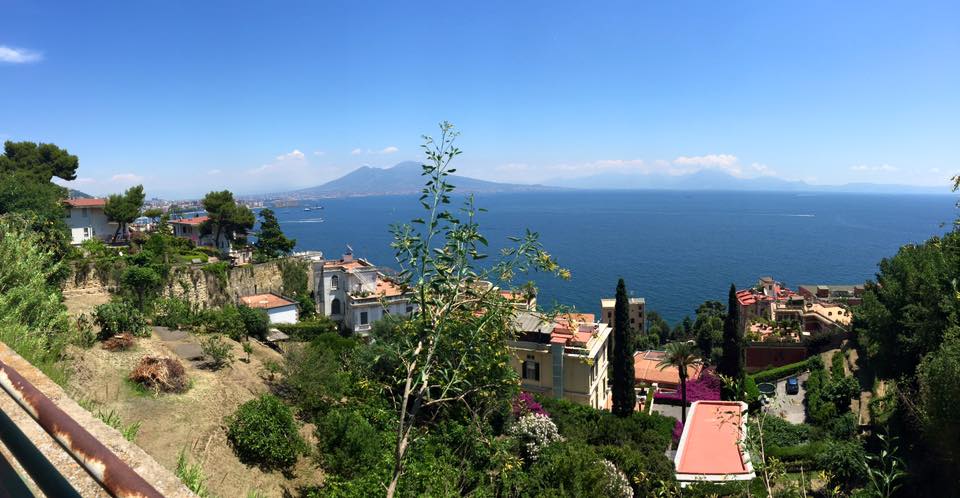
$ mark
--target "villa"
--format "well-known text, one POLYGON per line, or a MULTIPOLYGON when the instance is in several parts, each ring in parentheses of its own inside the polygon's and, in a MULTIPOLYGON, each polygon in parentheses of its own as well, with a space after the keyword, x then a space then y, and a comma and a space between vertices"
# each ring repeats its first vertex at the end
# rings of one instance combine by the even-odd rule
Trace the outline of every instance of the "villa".
POLYGON ((519 310, 514 317, 513 324, 518 336, 514 340, 508 341, 508 346, 513 354, 512 367, 520 373, 522 390, 535 393, 542 393, 600 409, 606 406, 608 397, 608 358, 607 349, 612 330, 609 325, 597 322, 592 314, 568 314, 549 320, 539 313, 519 310))
POLYGON ((341 259, 325 261, 317 267, 321 270, 316 276, 318 305, 323 314, 338 322, 348 330, 356 334, 365 335, 369 333, 374 322, 390 314, 402 316, 409 315, 415 311, 411 293, 403 288, 374 265, 364 259, 354 258, 351 253, 346 253, 341 259))
POLYGON ((696 482, 724 482, 746 480, 753 480, 756 476, 749 454, 744 444, 747 434, 747 404, 742 402, 722 401, 697 401, 692 404, 687 414, 687 422, 683 429, 674 460, 676 477, 683 487, 696 482))
MULTIPOLYGON (((642 333, 646 333, 645 306, 645 298, 631 297, 628 300, 628 315, 630 319, 630 327, 642 333)), ((601 322, 609 325, 611 328, 615 327, 615 306, 616 300, 612 298, 603 298, 601 301, 601 322)))
MULTIPOLYGON (((805 292, 798 293, 769 277, 762 277, 755 288, 740 290, 736 295, 739 304, 741 330, 762 340, 768 340, 773 332, 780 332, 770 323, 795 324, 794 336, 789 337, 795 342, 799 342, 803 336, 823 332, 845 331, 849 329, 852 319, 852 313, 844 304, 834 301, 828 289, 825 293, 826 297, 822 299, 816 294, 810 294, 809 285, 805 292)), ((778 336, 777 340, 784 339, 778 336)))
POLYGON ((72 245, 78 245, 87 240, 96 238, 102 240, 111 240, 117 229, 117 223, 109 221, 105 213, 106 200, 101 198, 79 198, 65 200, 66 214, 65 222, 70 230, 72 245))

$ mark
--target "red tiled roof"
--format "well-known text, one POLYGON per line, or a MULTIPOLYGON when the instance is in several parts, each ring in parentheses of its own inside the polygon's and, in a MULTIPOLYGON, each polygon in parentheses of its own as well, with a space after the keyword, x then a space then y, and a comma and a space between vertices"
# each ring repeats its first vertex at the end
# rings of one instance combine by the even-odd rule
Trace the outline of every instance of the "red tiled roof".
POLYGON ((274 294, 261 294, 249 296, 241 297, 241 302, 246 305, 252 308, 271 309, 297 304, 274 294))
POLYGON ((75 199, 68 199, 63 202, 72 207, 104 207, 106 203, 106 200, 101 198, 79 198, 75 199))
POLYGON ((199 216, 197 217, 180 219, 176 220, 170 220, 170 224, 198 225, 210 219, 206 216, 199 216))

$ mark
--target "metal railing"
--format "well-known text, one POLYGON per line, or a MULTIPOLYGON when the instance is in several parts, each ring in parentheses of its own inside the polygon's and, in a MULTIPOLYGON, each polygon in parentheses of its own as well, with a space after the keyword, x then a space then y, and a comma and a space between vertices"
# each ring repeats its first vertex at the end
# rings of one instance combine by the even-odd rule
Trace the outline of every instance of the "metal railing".
MULTIPOLYGON (((0 386, 12 398, 110 495, 119 498, 163 498, 158 491, 34 386, 10 366, 0 360, 0 386)), ((0 410, 0 439, 46 496, 66 497, 81 496, 13 423, 7 415, 0 410)), ((0 483, 0 495, 23 496, 22 482, 4 478, 0 483)), ((0 476, 4 476, 5 470, 12 470, 9 464, 0 455, 0 476)))

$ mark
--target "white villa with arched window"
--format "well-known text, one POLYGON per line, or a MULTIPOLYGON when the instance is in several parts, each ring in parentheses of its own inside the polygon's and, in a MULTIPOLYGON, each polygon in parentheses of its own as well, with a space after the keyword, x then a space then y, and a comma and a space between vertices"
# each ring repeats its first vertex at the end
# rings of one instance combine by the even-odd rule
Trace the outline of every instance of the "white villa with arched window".
POLYGON ((373 323, 388 314, 407 316, 415 310, 408 292, 404 292, 397 284, 389 279, 375 266, 363 259, 355 259, 349 252, 339 260, 325 261, 322 266, 322 272, 316 280, 317 286, 318 306, 323 314, 340 323, 351 332, 364 335, 370 332, 373 323))

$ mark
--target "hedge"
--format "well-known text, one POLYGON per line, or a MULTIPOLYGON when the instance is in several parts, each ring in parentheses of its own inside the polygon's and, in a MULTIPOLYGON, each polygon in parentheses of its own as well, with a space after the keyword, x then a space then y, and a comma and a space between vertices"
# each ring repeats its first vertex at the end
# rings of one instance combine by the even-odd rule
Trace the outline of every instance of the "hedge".
POLYGON ((272 327, 290 336, 293 340, 308 341, 315 337, 327 333, 337 333, 338 329, 337 324, 326 317, 321 316, 313 319, 291 324, 271 324, 272 327))
POLYGON ((806 471, 819 469, 817 461, 819 456, 827 449, 828 443, 817 441, 799 445, 787 447, 777 447, 773 446, 765 448, 765 455, 767 458, 774 457, 781 461, 788 471, 797 471, 801 467, 806 471))
POLYGON ((807 360, 799 362, 785 365, 757 372, 750 375, 757 384, 761 383, 775 381, 788 377, 807 370, 809 366, 807 360))

